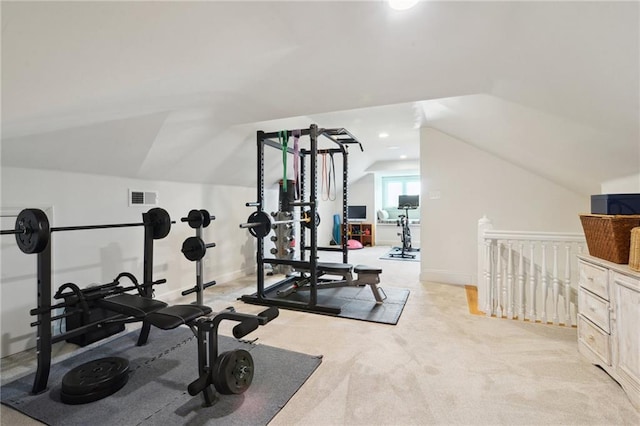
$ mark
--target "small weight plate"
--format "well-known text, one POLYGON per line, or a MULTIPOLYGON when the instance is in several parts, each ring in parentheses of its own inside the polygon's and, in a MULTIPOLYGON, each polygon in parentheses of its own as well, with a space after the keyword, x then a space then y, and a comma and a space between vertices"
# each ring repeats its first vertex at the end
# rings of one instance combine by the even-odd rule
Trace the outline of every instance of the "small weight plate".
MULTIPOLYGON (((81 365, 74 368, 64 375, 62 381, 62 392, 67 395, 101 394, 107 390, 111 390, 119 385, 124 378, 128 378, 129 366, 128 360, 120 357, 107 357, 94 360, 81 365)), ((112 391, 114 392, 125 384, 124 383, 112 391)))
POLYGON ((147 213, 147 219, 153 228, 153 239, 160 239, 165 238, 169 234, 171 227, 171 220, 169 215, 167 211, 161 208, 151 208, 147 213))
POLYGON ((187 216, 189 226, 194 229, 200 228, 203 224, 203 216, 201 211, 200 210, 196 210, 194 209, 189 212, 187 216))
POLYGON ((202 215, 202 227, 205 228, 209 226, 211 222, 211 216, 207 210, 203 209, 200 210, 200 211, 202 215))
POLYGON ((17 244, 21 251, 27 254, 40 253, 47 247, 50 237, 50 228, 48 219, 46 215, 42 210, 36 209, 24 209, 19 214, 16 220, 15 229, 16 233, 15 236, 17 244))
POLYGON ((183 243, 181 251, 188 260, 192 261, 196 261, 201 260, 204 256, 206 252, 206 248, 205 244, 202 239, 196 236, 192 236, 187 238, 183 243))
POLYGON ((234 394, 240 394, 246 391, 251 384, 254 372, 254 363, 252 357, 248 351, 240 349, 237 350, 225 352, 218 357, 213 367, 212 376, 214 386, 219 393, 227 395, 234 394))

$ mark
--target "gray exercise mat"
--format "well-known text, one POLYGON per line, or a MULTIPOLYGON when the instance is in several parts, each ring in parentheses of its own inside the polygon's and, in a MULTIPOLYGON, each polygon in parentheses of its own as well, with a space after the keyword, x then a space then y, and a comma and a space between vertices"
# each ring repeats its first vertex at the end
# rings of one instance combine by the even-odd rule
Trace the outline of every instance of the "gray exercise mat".
POLYGON ((266 425, 298 390, 321 363, 321 356, 312 356, 267 346, 238 341, 226 336, 219 336, 219 352, 235 349, 249 350, 255 363, 255 372, 251 386, 245 393, 238 395, 222 395, 212 407, 203 407, 201 394, 193 397, 188 394, 187 385, 197 378, 197 364, 196 341, 189 329, 179 328, 168 332, 153 329, 148 344, 142 347, 134 346, 139 333, 133 332, 53 365, 51 371, 48 391, 38 395, 30 395, 34 373, 2 386, 1 391, 1 402, 37 420, 52 425, 173 425, 177 424, 194 425, 266 425), (65 373, 82 363, 109 356, 120 356, 128 359, 130 363, 130 375, 128 383, 116 393, 102 400, 80 405, 65 405, 60 400, 60 384, 65 373))

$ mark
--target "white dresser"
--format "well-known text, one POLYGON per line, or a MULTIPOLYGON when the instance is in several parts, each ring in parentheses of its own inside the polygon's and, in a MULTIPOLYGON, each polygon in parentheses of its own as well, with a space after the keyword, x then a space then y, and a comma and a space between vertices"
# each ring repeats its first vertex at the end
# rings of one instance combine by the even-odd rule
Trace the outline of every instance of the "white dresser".
POLYGON ((640 273, 632 271, 627 265, 620 265, 587 255, 578 255, 580 272, 578 299, 578 350, 593 363, 599 365, 621 385, 636 408, 640 409, 640 273))

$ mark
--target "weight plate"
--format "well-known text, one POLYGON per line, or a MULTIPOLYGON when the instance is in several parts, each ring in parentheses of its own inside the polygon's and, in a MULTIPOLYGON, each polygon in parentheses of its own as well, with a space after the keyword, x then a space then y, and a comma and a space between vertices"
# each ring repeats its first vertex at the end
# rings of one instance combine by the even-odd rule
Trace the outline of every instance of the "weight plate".
POLYGON ((196 261, 201 260, 204 256, 206 252, 206 248, 205 244, 202 239, 196 236, 192 236, 187 238, 183 243, 181 251, 188 260, 192 261, 196 261))
MULTIPOLYGON (((128 378, 129 364, 128 360, 120 357, 107 357, 88 362, 74 368, 64 375, 62 381, 62 392, 67 395, 84 395, 88 394, 101 393, 107 390, 111 390, 119 384, 124 379, 128 378)), ((118 389, 124 385, 123 383, 118 389)))
POLYGON ((202 227, 205 228, 209 226, 211 222, 211 216, 207 210, 203 209, 200 210, 200 211, 202 215, 202 227))
POLYGON ((50 237, 50 228, 48 219, 46 215, 42 210, 36 209, 24 209, 19 214, 16 220, 15 229, 16 233, 15 236, 17 244, 21 251, 27 254, 40 253, 47 247, 50 237))
POLYGON ((254 363, 252 357, 248 351, 240 349, 237 350, 225 352, 218 357, 213 367, 212 376, 214 386, 219 393, 227 395, 234 394, 240 394, 246 391, 251 384, 254 372, 254 363))
POLYGON ((60 396, 63 403, 71 405, 77 405, 97 401, 113 394, 122 388, 128 381, 128 375, 124 375, 107 386, 104 386, 100 389, 82 394, 70 394, 61 390, 60 396))
POLYGON ((246 223, 256 223, 259 225, 249 228, 248 228, 251 235, 257 238, 262 238, 266 236, 270 233, 271 229, 271 220, 268 214, 262 211, 256 211, 251 214, 248 219, 246 223))
MULTIPOLYGON (((307 210, 302 213, 302 215, 301 219, 303 220, 302 225, 309 229, 310 229, 312 225, 311 221, 306 219, 310 218, 311 211, 307 210)), ((315 217, 315 224, 317 228, 320 224, 320 216, 318 212, 316 212, 315 217)))
POLYGON ((169 234, 171 227, 171 220, 169 215, 167 211, 161 208, 151 208, 147 213, 147 219, 153 228, 153 239, 160 239, 165 238, 169 234))
POLYGON ((189 212, 187 217, 189 226, 194 229, 200 228, 203 224, 203 218, 202 213, 200 210, 196 210, 194 209, 189 212))

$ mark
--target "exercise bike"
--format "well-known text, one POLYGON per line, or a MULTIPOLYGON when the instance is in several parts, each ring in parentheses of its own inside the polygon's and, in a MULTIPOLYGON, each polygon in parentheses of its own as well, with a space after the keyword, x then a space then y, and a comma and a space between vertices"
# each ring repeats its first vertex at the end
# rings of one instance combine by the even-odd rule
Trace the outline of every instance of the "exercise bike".
POLYGON ((392 253, 388 255, 391 257, 398 257, 402 258, 415 259, 416 255, 410 253, 412 252, 419 251, 419 249, 413 249, 411 243, 411 233, 409 223, 409 209, 414 209, 417 208, 409 205, 404 205, 405 215, 400 215, 397 223, 403 230, 397 234, 401 237, 401 248, 396 248, 396 250, 400 249, 401 251, 398 253, 392 253))

